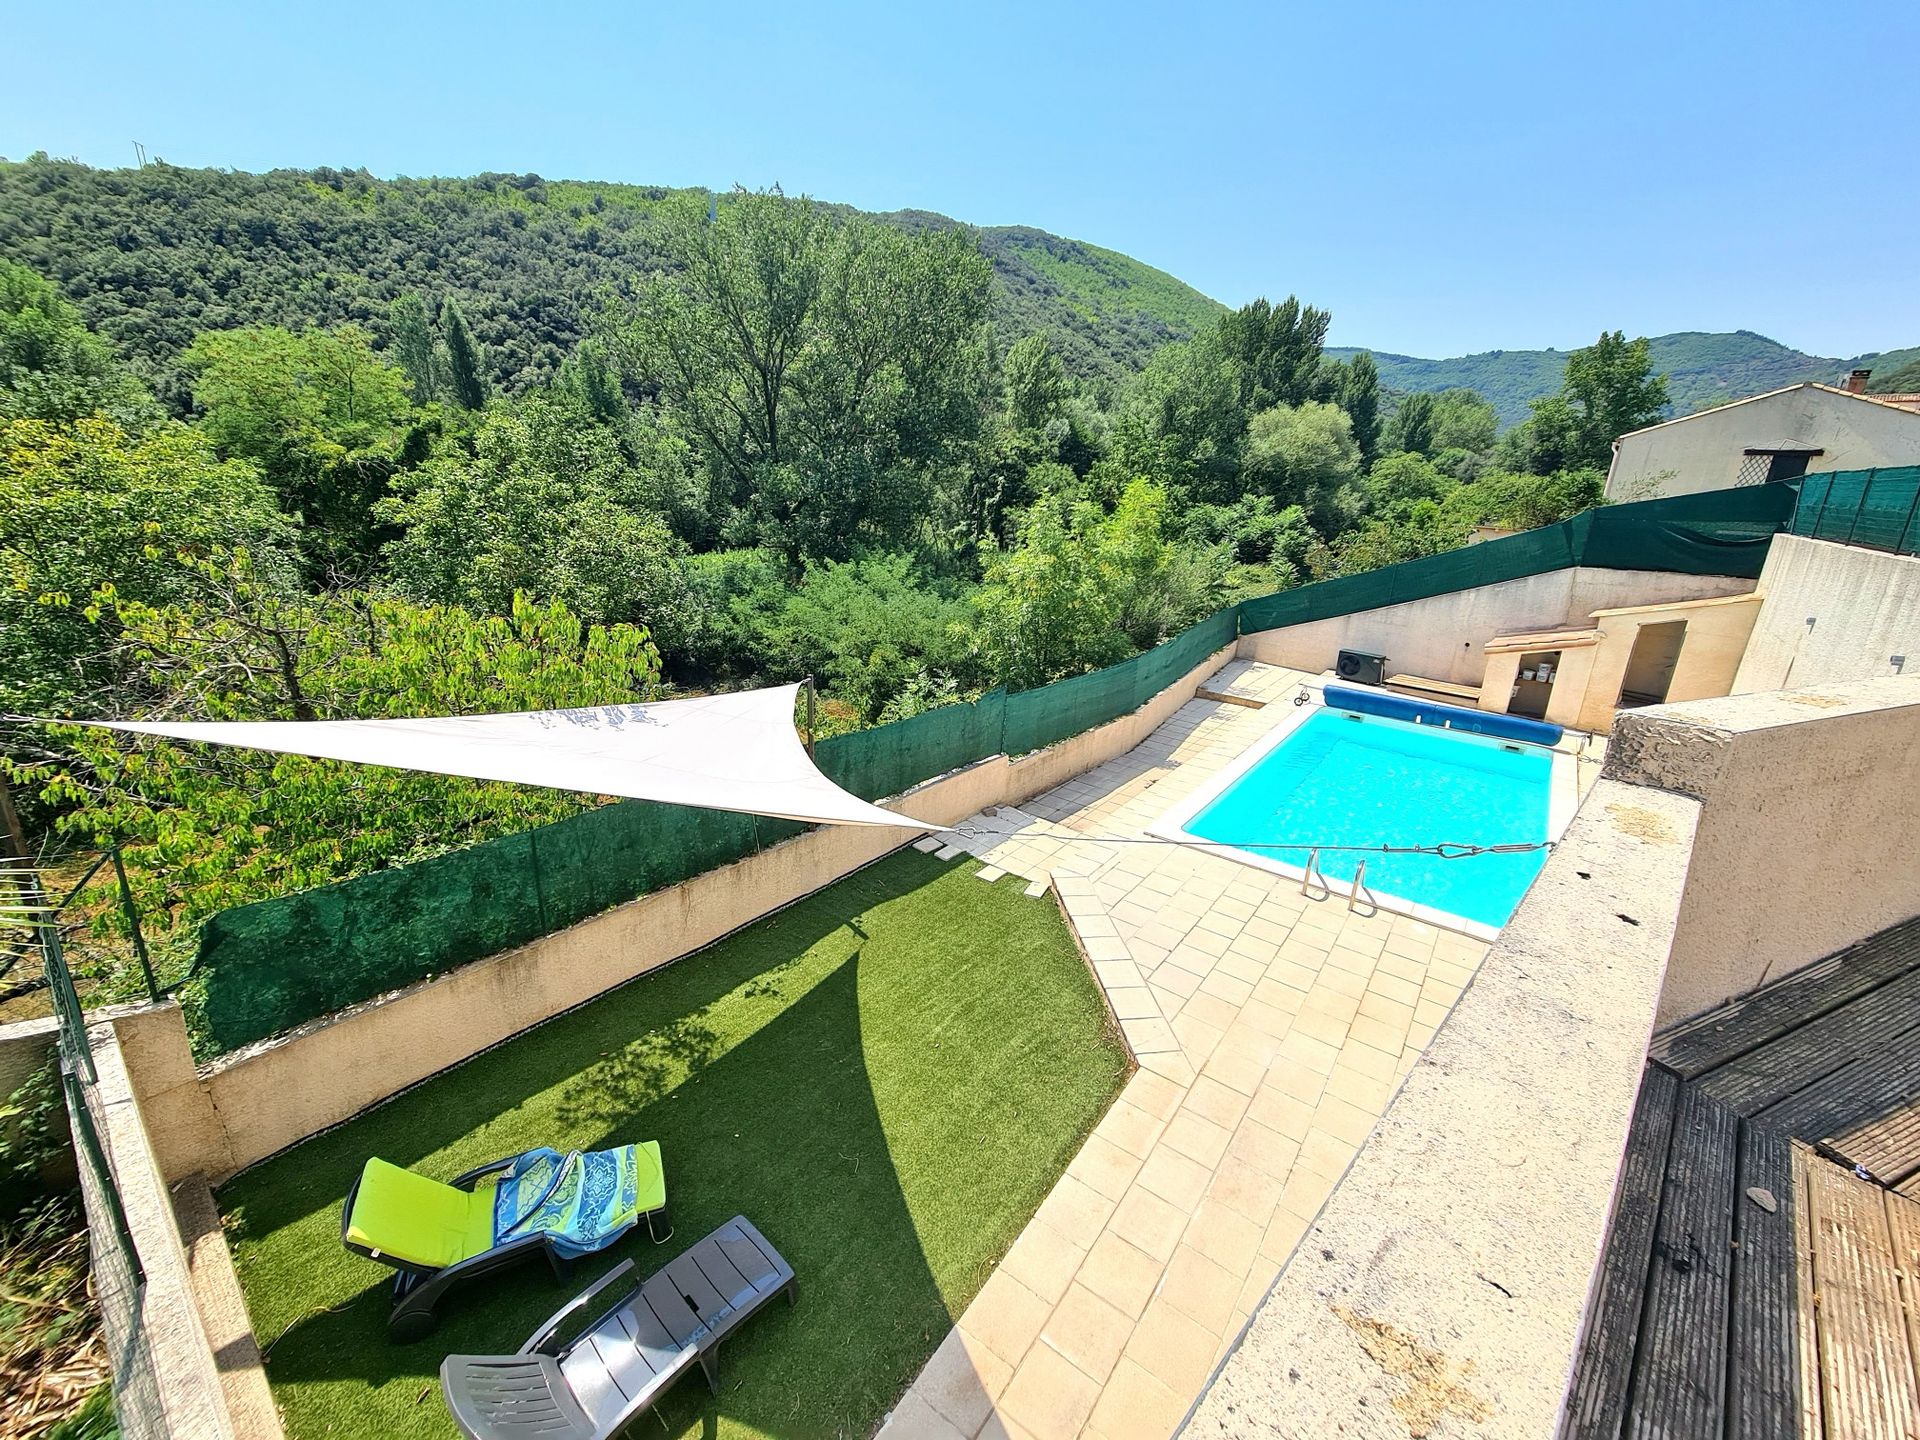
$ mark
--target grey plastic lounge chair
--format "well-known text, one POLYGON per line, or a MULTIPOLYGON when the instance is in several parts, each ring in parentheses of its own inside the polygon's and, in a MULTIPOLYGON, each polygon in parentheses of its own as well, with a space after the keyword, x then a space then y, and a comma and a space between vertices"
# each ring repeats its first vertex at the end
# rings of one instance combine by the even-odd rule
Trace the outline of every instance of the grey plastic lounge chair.
POLYGON ((633 1261, 622 1262, 556 1313, 512 1356, 449 1355, 441 1369, 442 1390, 458 1427, 469 1440, 548 1440, 607 1440, 646 1412, 676 1379, 698 1362, 717 1393, 720 1343, 735 1329, 779 1294, 796 1300, 795 1272, 744 1216, 735 1217, 640 1284, 632 1285, 633 1261), (573 1340, 563 1341, 561 1331, 624 1285, 617 1298, 573 1340))

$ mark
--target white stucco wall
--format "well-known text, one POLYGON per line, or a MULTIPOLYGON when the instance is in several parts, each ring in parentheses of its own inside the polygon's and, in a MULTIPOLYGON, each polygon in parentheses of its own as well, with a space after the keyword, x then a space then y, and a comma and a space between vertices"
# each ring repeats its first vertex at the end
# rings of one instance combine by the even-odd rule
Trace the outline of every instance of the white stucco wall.
POLYGON ((1594 610, 1750 593, 1755 583, 1749 579, 1587 567, 1571 568, 1340 617, 1245 635, 1239 643, 1239 657, 1317 673, 1332 667, 1341 648, 1387 655, 1390 671, 1469 685, 1479 685, 1486 670, 1485 644, 1496 635, 1569 626, 1586 627, 1594 610))
POLYGON ((1808 383, 1626 435, 1618 439, 1605 490, 1608 501, 1630 501, 1727 488, 1735 485, 1746 449, 1816 448, 1824 452, 1808 461, 1809 473, 1920 463, 1920 414, 1808 383))
POLYGON ((1920 672, 1920 560, 1785 534, 1773 539, 1760 585, 1764 600, 1732 687, 1735 694, 1920 672))
POLYGON ((1675 1021, 1757 988, 1920 912, 1920 806, 1920 675, 1829 684, 1652 707, 1622 717, 1608 749, 1606 777, 1695 796, 1703 802, 1660 1004, 1659 1024, 1675 1021))

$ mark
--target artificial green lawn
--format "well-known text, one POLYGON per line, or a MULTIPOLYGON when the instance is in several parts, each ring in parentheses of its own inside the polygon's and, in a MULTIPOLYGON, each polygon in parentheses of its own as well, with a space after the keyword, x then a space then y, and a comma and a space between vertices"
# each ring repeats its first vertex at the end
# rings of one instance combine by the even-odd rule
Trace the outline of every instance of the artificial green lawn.
POLYGON ((655 1247, 642 1229, 575 1268, 575 1289, 628 1256, 643 1276, 737 1212, 747 1215, 796 1268, 800 1305, 767 1308, 726 1345, 717 1399, 694 1370, 633 1433, 672 1436, 866 1436, 968 1303, 1119 1089, 1127 1062, 1053 900, 1026 898, 1016 877, 984 884, 966 861, 951 865, 905 850, 700 953, 544 1025, 234 1179, 220 1193, 242 1286, 292 1436, 453 1435, 436 1380, 447 1352, 511 1352, 569 1294, 538 1264, 450 1296, 434 1334, 406 1347, 385 1338, 390 1272, 339 1245, 341 1197, 369 1154, 442 1178, 532 1145, 590 1148, 652 1138, 663 1145, 675 1237, 655 1247))

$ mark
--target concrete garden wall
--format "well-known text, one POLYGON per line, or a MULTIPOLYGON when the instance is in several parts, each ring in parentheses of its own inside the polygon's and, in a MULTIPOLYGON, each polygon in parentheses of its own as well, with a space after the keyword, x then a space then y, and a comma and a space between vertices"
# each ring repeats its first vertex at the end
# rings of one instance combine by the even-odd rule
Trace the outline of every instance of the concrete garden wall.
POLYGON ((1773 539, 1760 583, 1764 601, 1731 690, 1736 694, 1920 672, 1920 559, 1874 551, 1783 533, 1773 539))
POLYGON ((281 1432, 249 1329, 245 1349, 252 1363, 235 1363, 228 1335, 216 1346, 206 1325, 167 1181, 148 1142, 145 1117, 113 1022, 89 1029, 90 1050, 99 1080, 83 1089, 145 1278, 141 1287, 120 1257, 104 1190, 82 1164, 82 1187, 93 1243, 93 1284, 113 1369, 116 1408, 122 1432, 133 1440, 160 1437, 189 1440, 267 1440, 281 1432))
MULTIPOLYGON (((114 1021, 146 1113, 146 1129, 158 1168, 170 1179, 202 1174, 214 1183, 557 1014, 684 956, 870 863, 915 838, 912 832, 831 825, 808 832, 755 855, 620 906, 531 943, 333 1015, 195 1070, 181 1013, 171 1004, 139 1008, 114 1021)), ((1016 804, 1139 744, 1234 653, 1223 648, 1136 712, 1013 761, 1000 755, 927 783, 886 804, 916 817, 949 825, 992 805, 1016 804)))
POLYGON ((1339 649, 1387 655, 1391 673, 1407 673, 1460 684, 1479 685, 1488 666, 1482 647, 1496 635, 1587 625, 1594 610, 1743 594, 1754 590, 1752 579, 1578 566, 1521 579, 1482 586, 1406 603, 1242 636, 1237 653, 1240 657, 1316 673, 1333 667, 1339 649))
POLYGON ((1665 1024, 1740 995, 1920 912, 1920 804, 1920 676, 1818 686, 1652 707, 1621 719, 1607 757, 1606 776, 1696 796, 1705 803, 1658 1018, 1665 1024))

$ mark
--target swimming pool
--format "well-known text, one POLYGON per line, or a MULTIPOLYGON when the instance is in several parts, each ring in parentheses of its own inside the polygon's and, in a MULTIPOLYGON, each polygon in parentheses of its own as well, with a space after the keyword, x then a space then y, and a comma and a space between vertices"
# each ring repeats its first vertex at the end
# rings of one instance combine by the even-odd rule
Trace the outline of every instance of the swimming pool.
MULTIPOLYGON (((1211 789, 1168 819, 1182 836, 1228 845, 1250 863, 1300 877, 1314 847, 1537 844, 1553 838, 1566 821, 1555 801, 1557 757, 1546 748, 1316 705, 1211 789)), ((1505 924, 1545 860, 1545 849, 1454 858, 1321 848, 1317 868, 1339 893, 1348 890, 1363 860, 1365 886, 1383 905, 1487 936, 1505 924)))

